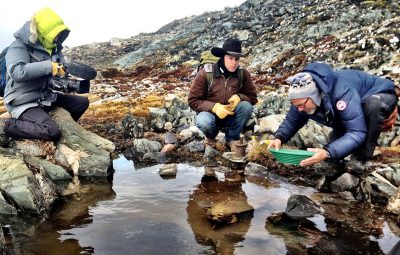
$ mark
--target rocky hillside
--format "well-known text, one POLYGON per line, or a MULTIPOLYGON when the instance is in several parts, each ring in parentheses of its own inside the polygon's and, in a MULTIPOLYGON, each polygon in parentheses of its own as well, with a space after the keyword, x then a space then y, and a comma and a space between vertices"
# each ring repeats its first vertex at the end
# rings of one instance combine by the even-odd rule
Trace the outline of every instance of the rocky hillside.
POLYGON ((238 7, 216 12, 209 12, 199 16, 194 16, 171 22, 154 33, 137 35, 128 39, 113 39, 108 42, 96 43, 73 48, 65 52, 70 61, 81 61, 92 65, 101 70, 104 77, 111 77, 122 74, 127 74, 131 77, 144 78, 158 75, 178 69, 190 72, 196 64, 201 52, 214 46, 220 46, 227 37, 236 37, 243 41, 244 51, 249 53, 242 63, 254 74, 257 84, 261 90, 268 85, 281 84, 283 79, 312 61, 326 61, 338 68, 356 68, 383 76, 388 75, 399 82, 400 70, 400 15, 399 0, 380 0, 374 1, 352 0, 249 0, 238 7))
POLYGON ((288 76, 302 69, 307 63, 315 61, 325 61, 337 68, 356 68, 393 79, 400 85, 400 13, 399 0, 362 1, 358 0, 249 0, 238 7, 216 12, 208 12, 198 16, 194 16, 171 22, 154 33, 137 35, 128 39, 113 39, 108 42, 96 43, 68 49, 65 53, 69 60, 82 62, 95 66, 101 75, 92 84, 89 99, 91 103, 81 122, 85 127, 98 134, 112 140, 119 149, 125 147, 126 140, 122 136, 122 120, 129 115, 149 117, 151 107, 163 107, 165 95, 174 94, 184 101, 192 81, 191 73, 195 70, 201 52, 221 45, 228 37, 236 37, 240 39, 247 54, 241 62, 252 74, 259 93, 261 105, 267 92, 280 87, 288 76))

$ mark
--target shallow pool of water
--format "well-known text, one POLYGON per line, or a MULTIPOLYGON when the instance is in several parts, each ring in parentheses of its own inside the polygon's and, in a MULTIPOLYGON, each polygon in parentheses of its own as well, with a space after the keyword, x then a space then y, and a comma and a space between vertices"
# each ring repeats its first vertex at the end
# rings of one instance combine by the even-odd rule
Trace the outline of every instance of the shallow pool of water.
MULTIPOLYGON (((65 202, 54 211, 49 219, 30 227, 25 227, 24 233, 17 233, 14 238, 14 248, 21 253, 32 254, 212 254, 305 254, 310 247, 315 247, 324 239, 313 240, 313 236, 322 236, 308 233, 304 236, 287 230, 266 227, 266 219, 273 213, 285 211, 287 198, 293 193, 310 196, 314 190, 310 188, 300 187, 285 183, 274 184, 266 182, 262 184, 243 179, 242 181, 227 179, 223 173, 217 173, 217 178, 204 177, 204 167, 199 168, 179 163, 176 179, 163 179, 158 174, 159 166, 136 169, 133 163, 122 157, 114 161, 115 174, 112 183, 81 184, 80 193, 67 197, 65 202), (232 224, 216 227, 207 219, 203 204, 219 202, 223 200, 241 200, 254 208, 254 212, 232 224)), ((351 253, 337 253, 340 254, 360 254, 359 252, 370 251, 370 254, 385 254, 399 239, 384 226, 385 234, 375 239, 366 234, 370 241, 349 243, 336 250, 346 250, 351 253)), ((329 227, 321 215, 311 219, 319 233, 326 233, 329 227)), ((347 236, 343 239, 333 240, 326 238, 327 245, 348 242, 347 236)), ((355 240, 360 240, 360 236, 364 237, 365 233, 350 233, 355 240)), ((322 254, 324 248, 318 248, 322 252, 314 254, 322 254)))

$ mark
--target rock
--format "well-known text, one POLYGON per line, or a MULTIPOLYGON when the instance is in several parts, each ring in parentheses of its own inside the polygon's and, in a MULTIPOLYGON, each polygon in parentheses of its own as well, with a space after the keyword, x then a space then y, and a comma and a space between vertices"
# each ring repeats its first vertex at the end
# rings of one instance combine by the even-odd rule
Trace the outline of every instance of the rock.
POLYGON ((163 153, 167 155, 171 155, 172 153, 176 151, 176 146, 173 144, 167 144, 161 149, 161 153, 163 153))
POLYGON ((128 115, 122 120, 122 124, 124 137, 135 138, 143 138, 145 131, 149 131, 150 127, 146 118, 142 117, 136 117, 134 116, 128 115))
POLYGON ((4 232, 3 227, 0 223, 0 253, 3 254, 14 254, 10 252, 7 248, 7 244, 8 244, 4 236, 5 234, 5 230, 4 232))
POLYGON ((354 197, 351 192, 347 191, 343 191, 345 192, 340 192, 340 197, 348 201, 356 202, 354 201, 356 201, 354 197))
POLYGON ((309 24, 315 24, 319 22, 319 16, 315 15, 310 15, 306 17, 306 23, 309 24))
MULTIPOLYGON (((17 211, 16 208, 9 204, 5 199, 2 193, 0 193, 0 214, 13 215, 17 215, 17 211)), ((0 238, 1 236, 3 231, 1 229, 0 232, 0 238)), ((1 248, 1 244, 0 242, 0 246, 1 248)))
POLYGON ((164 96, 164 107, 166 108, 170 108, 173 104, 173 100, 177 98, 178 97, 174 94, 168 94, 164 96))
POLYGON ((109 42, 110 46, 116 47, 120 47, 122 44, 122 39, 118 38, 111 38, 109 42))
POLYGON ((159 152, 148 152, 143 155, 142 160, 144 162, 161 163, 167 162, 166 161, 167 159, 165 153, 159 152))
POLYGON ((77 175, 91 177, 105 177, 110 174, 111 164, 111 153, 115 148, 113 143, 94 134, 86 130, 76 123, 64 109, 57 108, 51 114, 54 120, 60 128, 62 132, 62 136, 60 140, 56 142, 29 140, 25 140, 15 141, 10 144, 11 147, 6 149, 0 149, 0 187, 1 191, 0 202, 0 213, 8 214, 27 213, 36 214, 40 215, 49 212, 52 204, 60 195, 64 187, 65 181, 70 181, 73 175, 77 175))
POLYGON ((80 164, 81 159, 84 158, 89 157, 89 154, 79 150, 75 151, 71 148, 63 144, 59 144, 58 148, 54 156, 54 158, 58 164, 59 164, 67 168, 72 169, 72 173, 73 175, 77 175, 79 174, 80 164))
POLYGON ((325 188, 326 184, 326 178, 324 175, 322 176, 315 181, 315 188, 317 191, 321 191, 325 188))
POLYGON ((216 178, 216 176, 215 169, 211 167, 206 167, 208 166, 204 167, 204 175, 205 177, 216 178))
POLYGON ((34 167, 39 170, 42 174, 47 176, 54 182, 62 180, 71 180, 72 178, 71 176, 64 168, 54 164, 49 161, 41 159, 37 157, 25 157, 25 162, 32 167, 34 167))
POLYGON ((260 102, 257 106, 256 104, 255 110, 256 114, 259 119, 270 115, 285 115, 288 110, 290 107, 290 102, 285 94, 281 93, 273 92, 269 92, 266 96, 261 99, 261 104, 260 102))
POLYGON ((93 133, 88 131, 74 121, 72 119, 70 115, 66 110, 59 108, 51 113, 54 120, 60 128, 62 132, 62 136, 58 144, 56 152, 58 162, 65 163, 76 172, 78 172, 80 176, 101 176, 105 177, 111 175, 111 154, 115 149, 115 145, 111 142, 93 133), (72 156, 70 153, 73 151, 72 156))
POLYGON ((171 131, 173 128, 173 124, 171 122, 167 121, 164 125, 164 130, 169 131, 171 131))
POLYGON ((204 152, 205 150, 205 146, 203 141, 195 140, 183 146, 191 152, 204 152))
POLYGON ((151 118, 150 125, 151 129, 155 131, 156 132, 160 132, 164 131, 164 129, 165 123, 169 121, 168 118, 168 114, 166 109, 164 108, 152 108, 151 106, 150 110, 151 118))
POLYGON ((399 187, 394 195, 390 197, 386 208, 387 208, 388 211, 395 214, 400 215, 400 187, 399 187))
POLYGON ((165 144, 175 144, 177 142, 176 135, 173 133, 168 132, 168 134, 167 132, 164 136, 165 140, 165 144))
POLYGON ((177 170, 177 165, 175 164, 168 164, 161 167, 160 166, 159 172, 158 172, 161 177, 172 177, 176 176, 177 170))
POLYGON ((289 217, 295 220, 303 219, 314 216, 314 215, 322 212, 322 210, 320 206, 310 199, 304 195, 292 194, 289 198, 287 204, 287 206, 285 210, 285 214, 289 217))
POLYGON ((339 176, 345 172, 344 166, 344 162, 341 160, 326 160, 318 163, 314 165, 315 168, 319 174, 328 178, 331 180, 334 178, 339 176))
POLYGON ((128 148, 127 149, 124 153, 128 158, 141 160, 143 158, 146 153, 151 153, 158 152, 160 151, 162 147, 161 143, 157 142, 158 141, 153 141, 146 139, 136 139, 133 141, 133 145, 128 148))
POLYGON ((257 130, 261 133, 267 132, 270 133, 275 133, 277 130, 279 126, 279 125, 283 122, 285 115, 280 114, 282 115, 270 115, 259 119, 259 130, 257 130))
POLYGON ((19 150, 21 154, 30 156, 41 157, 46 157, 47 155, 51 155, 55 153, 56 148, 53 142, 49 141, 34 140, 24 139, 25 140, 15 141, 14 147, 19 150))
POLYGON ((206 146, 205 149, 202 160, 204 165, 207 166, 214 166, 218 165, 218 158, 222 157, 221 156, 221 153, 217 150, 213 148, 210 146, 206 146))
POLYGON ((395 194, 396 190, 393 186, 383 181, 379 178, 370 175, 365 178, 365 182, 364 187, 365 190, 364 193, 369 196, 372 202, 377 203, 386 204, 389 198, 393 196, 395 194))
MULTIPOLYGON (((46 202, 42 192, 41 193, 40 185, 33 174, 25 164, 22 158, 14 157, 7 157, 0 154, 0 189, 2 190, 3 196, 6 196, 6 201, 12 201, 13 204, 9 206, 15 206, 18 210, 31 213, 38 214, 42 213, 47 208, 49 208, 49 204, 46 204, 46 202)), ((15 211, 11 209, 10 211, 15 211)))
POLYGON ((251 162, 249 162, 246 166, 244 170, 246 175, 264 176, 269 177, 269 172, 267 167, 262 165, 251 162))
POLYGON ((390 164, 389 166, 383 167, 377 167, 375 170, 380 173, 379 174, 383 175, 383 177, 396 186, 400 186, 400 164, 398 163, 395 164, 390 164))
POLYGON ((203 139, 204 137, 203 133, 200 131, 198 127, 194 126, 190 126, 189 128, 183 130, 179 133, 180 139, 180 141, 184 143, 196 139, 203 139))
POLYGON ((338 192, 349 191, 354 188, 357 187, 359 181, 358 178, 348 173, 345 173, 342 175, 334 181, 332 181, 330 185, 333 192, 338 192))

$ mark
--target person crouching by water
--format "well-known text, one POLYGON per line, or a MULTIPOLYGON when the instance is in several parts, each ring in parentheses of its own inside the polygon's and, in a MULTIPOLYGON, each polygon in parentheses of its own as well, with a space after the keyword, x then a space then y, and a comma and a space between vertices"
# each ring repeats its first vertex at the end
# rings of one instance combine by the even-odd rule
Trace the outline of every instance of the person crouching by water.
POLYGON ((2 124, 0 130, 6 137, 51 140, 55 140, 59 139, 61 135, 61 131, 48 114, 54 107, 61 107, 68 111, 76 122, 89 107, 89 101, 87 97, 54 92, 48 88, 47 83, 49 75, 61 77, 65 77, 65 71, 63 67, 64 59, 62 52, 62 44, 69 34, 70 31, 63 21, 54 11, 49 8, 43 8, 33 15, 30 21, 26 22, 21 29, 14 34, 15 40, 9 47, 6 55, 7 71, 7 84, 5 90, 4 102, 6 107, 12 118, 1 120, 2 124))
POLYGON ((256 89, 254 85, 249 72, 239 67, 240 57, 243 57, 241 43, 238 39, 227 39, 221 48, 215 47, 211 49, 212 54, 220 59, 208 70, 206 67, 199 72, 194 80, 189 93, 188 100, 189 105, 193 110, 197 112, 196 121, 197 127, 206 135, 205 144, 214 147, 216 143, 215 139, 219 131, 223 128, 225 132, 225 139, 227 144, 233 152, 232 146, 235 146, 235 142, 240 140, 240 135, 251 115, 253 110, 253 105, 257 103, 256 89), (209 85, 207 77, 207 72, 213 74, 209 85))
POLYGON ((292 105, 283 122, 275 133, 275 140, 270 141, 269 148, 279 149, 281 145, 293 137, 297 131, 305 125, 310 118, 321 124, 332 127, 330 143, 322 148, 311 148, 307 150, 315 152, 314 156, 300 162, 302 166, 312 165, 327 159, 341 159, 352 154, 350 161, 346 165, 347 169, 361 174, 365 168, 365 162, 371 159, 379 136, 386 123, 385 119, 397 113, 396 105, 398 100, 393 82, 358 70, 334 70, 326 63, 311 63, 301 72, 290 77, 286 80, 290 84, 288 95, 292 105))

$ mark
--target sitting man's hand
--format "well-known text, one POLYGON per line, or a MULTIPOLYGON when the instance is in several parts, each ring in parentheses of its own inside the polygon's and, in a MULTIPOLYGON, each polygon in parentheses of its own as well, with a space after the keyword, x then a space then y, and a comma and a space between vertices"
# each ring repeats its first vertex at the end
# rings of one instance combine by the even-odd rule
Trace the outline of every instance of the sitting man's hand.
POLYGON ((268 149, 272 148, 278 150, 279 150, 282 144, 282 141, 279 139, 275 139, 270 141, 269 140, 268 149))
POLYGON ((65 76, 65 72, 64 68, 62 64, 56 62, 52 62, 52 75, 54 76, 58 76, 63 77, 65 76))
POLYGON ((212 109, 212 112, 216 114, 220 119, 224 119, 227 115, 233 115, 234 113, 234 112, 228 109, 226 105, 223 105, 219 103, 216 103, 212 109))
POLYGON ((229 105, 227 107, 229 110, 234 111, 238 104, 241 100, 239 96, 236 94, 235 94, 231 96, 229 100, 228 99, 229 105))
POLYGON ((301 166, 308 166, 313 165, 322 161, 328 158, 328 154, 329 155, 327 150, 319 148, 308 148, 307 150, 315 153, 313 156, 303 160, 300 163, 301 166))

